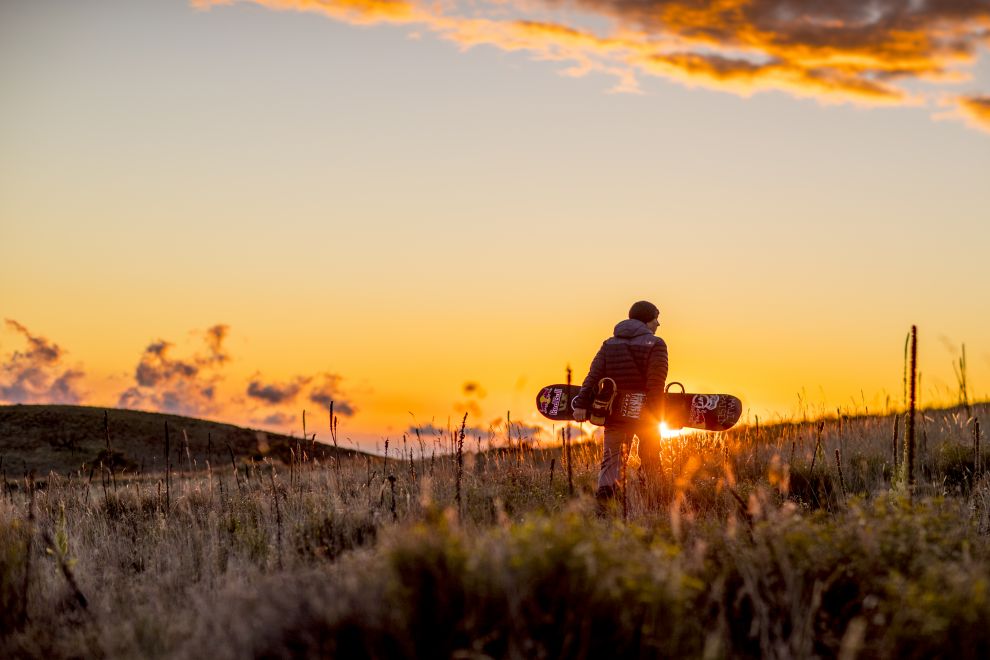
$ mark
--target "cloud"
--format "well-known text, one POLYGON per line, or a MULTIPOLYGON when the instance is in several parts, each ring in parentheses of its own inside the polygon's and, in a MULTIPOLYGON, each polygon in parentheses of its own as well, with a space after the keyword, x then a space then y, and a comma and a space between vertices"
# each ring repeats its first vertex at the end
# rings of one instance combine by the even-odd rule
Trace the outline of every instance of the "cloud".
MULTIPOLYGON (((406 432, 409 436, 415 437, 418 429, 420 439, 427 440, 432 439, 444 439, 445 442, 449 442, 451 437, 458 438, 460 431, 460 425, 452 426, 448 429, 444 427, 440 427, 432 423, 424 425, 411 425, 406 432)), ((483 428, 479 426, 465 426, 465 441, 478 437, 487 438, 495 432, 493 428, 483 428)))
POLYGON ((229 326, 224 324, 218 324, 206 330, 205 341, 210 352, 209 356, 205 358, 207 363, 224 364, 229 360, 229 355, 224 352, 222 344, 229 332, 229 326))
POLYGON ((276 412, 254 421, 267 426, 288 426, 295 423, 296 417, 295 415, 280 412, 276 412))
POLYGON ((358 411, 351 400, 343 394, 340 384, 343 379, 338 374, 322 373, 314 376, 298 375, 285 382, 267 382, 259 375, 254 376, 247 386, 246 393, 249 401, 255 404, 252 414, 252 421, 268 425, 284 425, 295 419, 295 413, 300 412, 289 407, 305 408, 305 404, 297 403, 300 398, 317 405, 324 411, 328 412, 332 401, 334 416, 352 417, 358 411))
POLYGON ((465 383, 462 388, 463 392, 466 396, 475 396, 478 398, 484 398, 487 394, 483 387, 477 382, 470 381, 465 383))
POLYGON ((201 335, 208 352, 185 359, 172 358, 173 343, 163 340, 155 341, 146 348, 135 370, 135 384, 124 391, 119 397, 117 406, 125 408, 139 408, 192 416, 202 416, 216 413, 220 407, 217 398, 217 386, 221 379, 219 371, 230 359, 223 349, 223 342, 230 329, 225 325, 215 325, 201 335))
POLYGON ((477 419, 483 417, 483 412, 477 400, 485 398, 487 393, 480 383, 473 381, 468 381, 463 384, 462 391, 467 400, 454 403, 454 410, 459 416, 467 413, 471 419, 477 419))
POLYGON ((341 379, 339 375, 328 373, 320 374, 322 381, 310 391, 308 399, 328 410, 332 401, 334 408, 334 414, 347 417, 353 416, 357 410, 351 402, 342 396, 339 386, 341 379))
MULTIPOLYGON (((317 12, 338 21, 361 25, 388 24, 409 26, 411 35, 428 31, 465 49, 486 44, 509 52, 527 52, 535 59, 567 64, 562 73, 573 77, 602 72, 616 79, 615 91, 638 92, 641 74, 744 95, 773 90, 829 102, 852 102, 865 105, 938 103, 936 97, 921 95, 911 83, 952 84, 970 78, 981 47, 990 43, 990 4, 985 0, 822 0, 718 0, 485 0, 434 2, 363 0, 250 0, 269 9, 317 12), (585 27, 589 16, 598 27, 598 33, 585 27)), ((959 105, 975 126, 987 127, 986 96, 961 97, 959 105)), ((199 9, 232 3, 228 0, 194 0, 199 9)))
MULTIPOLYGON (((530 425, 520 422, 512 422, 511 427, 511 434, 514 441, 522 439, 528 441, 533 441, 546 432, 545 428, 535 425, 530 425)), ((574 434, 572 437, 576 437, 574 434)))
POLYGON ((248 384, 247 395, 252 398, 257 399, 267 404, 276 405, 291 403, 296 399, 300 391, 311 379, 307 377, 297 377, 289 383, 281 384, 274 383, 264 384, 258 380, 253 380, 248 384))
POLYGON ((462 416, 464 414, 468 414, 469 418, 476 419, 483 417, 483 412, 480 406, 474 401, 468 401, 454 404, 453 409, 458 416, 462 416))
MULTIPOLYGON (((330 373, 296 376, 285 382, 266 381, 259 373, 252 377, 242 391, 247 397, 222 398, 220 392, 224 367, 232 360, 224 347, 231 328, 219 323, 198 334, 203 347, 191 355, 177 355, 177 345, 165 339, 153 340, 143 351, 133 372, 133 382, 117 395, 117 406, 192 416, 244 415, 253 422, 270 426, 286 426, 294 423, 298 411, 287 408, 303 397, 327 410, 333 401, 335 415, 351 418, 358 410, 341 389, 342 376, 330 373), (244 412, 245 401, 254 404, 244 412)), ((64 366, 65 351, 51 340, 32 334, 25 326, 8 318, 5 326, 24 338, 27 346, 8 355, 0 366, 0 403, 50 403, 79 404, 87 397, 80 387, 84 371, 64 366)))
POLYGON ((990 95, 976 95, 974 96, 962 96, 957 98, 957 103, 959 108, 969 124, 983 131, 990 132, 990 95))
MULTIPOLYGON (((369 25, 383 23, 403 23, 412 22, 418 10, 414 4, 403 0, 266 0, 258 3, 275 10, 317 11, 335 19, 358 25, 369 25)), ((217 5, 233 5, 238 0, 190 0, 190 4, 197 9, 205 10, 217 5)))
POLYGON ((79 381, 85 376, 81 370, 62 367, 64 352, 58 345, 43 337, 32 334, 26 327, 14 320, 6 319, 6 326, 25 338, 27 342, 27 351, 15 351, 8 356, 0 368, 0 401, 11 403, 49 403, 78 404, 86 397, 79 389, 79 381))

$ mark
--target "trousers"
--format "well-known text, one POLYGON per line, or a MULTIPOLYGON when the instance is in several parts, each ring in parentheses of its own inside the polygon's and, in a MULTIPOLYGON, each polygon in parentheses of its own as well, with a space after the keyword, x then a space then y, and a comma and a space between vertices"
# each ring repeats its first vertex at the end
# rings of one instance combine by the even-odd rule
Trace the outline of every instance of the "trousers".
POLYGON ((641 463, 640 471, 644 474, 652 474, 659 470, 660 431, 657 424, 649 423, 637 425, 605 426, 603 455, 598 480, 598 492, 613 492, 621 477, 623 445, 627 456, 631 450, 634 436, 639 438, 639 455, 641 463))

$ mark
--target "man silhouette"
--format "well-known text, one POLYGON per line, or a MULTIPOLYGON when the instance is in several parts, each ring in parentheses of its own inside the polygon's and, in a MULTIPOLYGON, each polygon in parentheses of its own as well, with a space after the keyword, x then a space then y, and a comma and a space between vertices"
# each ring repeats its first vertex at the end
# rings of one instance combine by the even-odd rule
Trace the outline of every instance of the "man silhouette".
POLYGON ((581 422, 586 420, 600 382, 606 378, 611 379, 619 391, 646 392, 646 401, 640 419, 633 421, 605 418, 604 448, 597 486, 596 497, 602 506, 616 496, 616 489, 622 469, 622 447, 631 448, 633 435, 638 437, 641 474, 652 475, 659 471, 660 414, 668 368, 668 350, 663 339, 655 335, 659 327, 659 309, 649 301, 637 301, 629 310, 629 318, 615 325, 613 336, 605 340, 592 362, 587 376, 573 403, 575 420, 581 422))

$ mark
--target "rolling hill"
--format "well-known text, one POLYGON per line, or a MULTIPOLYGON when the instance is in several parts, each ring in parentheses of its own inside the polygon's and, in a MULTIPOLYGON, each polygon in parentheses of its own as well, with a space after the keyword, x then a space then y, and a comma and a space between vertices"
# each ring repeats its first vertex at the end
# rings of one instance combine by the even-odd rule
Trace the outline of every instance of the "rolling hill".
POLYGON ((358 454, 355 450, 334 448, 320 443, 304 442, 300 439, 221 423, 175 415, 128 410, 66 405, 0 405, 0 468, 11 480, 33 472, 40 477, 52 471, 65 474, 81 469, 86 470, 101 461, 121 472, 142 473, 162 471, 165 464, 165 427, 169 428, 169 462, 174 470, 204 469, 208 460, 214 466, 235 460, 272 458, 286 463, 291 460, 291 450, 301 449, 311 456, 326 458, 338 451, 341 455, 358 454), (109 423, 110 449, 108 453, 105 414, 109 423))

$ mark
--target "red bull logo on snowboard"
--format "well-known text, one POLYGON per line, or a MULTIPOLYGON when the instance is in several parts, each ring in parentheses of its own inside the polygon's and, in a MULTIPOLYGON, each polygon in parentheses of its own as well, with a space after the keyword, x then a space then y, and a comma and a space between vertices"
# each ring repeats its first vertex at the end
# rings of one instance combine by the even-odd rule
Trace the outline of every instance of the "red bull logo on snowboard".
POLYGON ((568 397, 563 388, 557 388, 549 387, 542 390, 538 398, 538 408, 544 415, 557 416, 561 409, 566 407, 568 402, 568 397))
POLYGON ((542 389, 538 397, 538 407, 542 414, 546 414, 548 410, 552 400, 550 393, 552 389, 550 387, 542 389))

